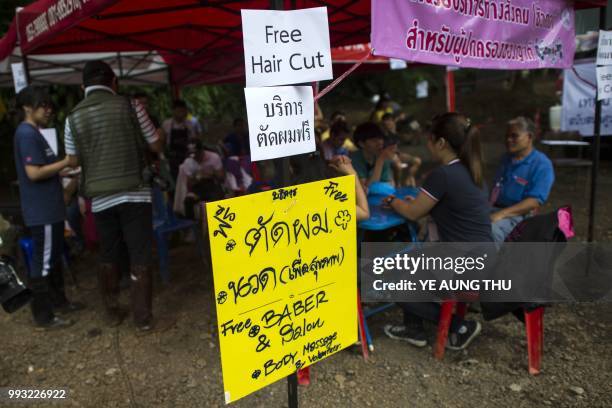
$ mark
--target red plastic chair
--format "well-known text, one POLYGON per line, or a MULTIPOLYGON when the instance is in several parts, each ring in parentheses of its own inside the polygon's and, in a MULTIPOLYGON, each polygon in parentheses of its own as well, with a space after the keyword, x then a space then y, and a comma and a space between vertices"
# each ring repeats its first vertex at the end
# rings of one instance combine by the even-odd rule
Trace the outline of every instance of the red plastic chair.
POLYGON ((528 370, 531 375, 537 375, 540 373, 541 361, 543 350, 543 340, 544 330, 543 323, 544 307, 539 307, 531 311, 524 310, 528 352, 528 370))
MULTIPOLYGON (((544 307, 539 307, 531 311, 524 310, 525 324, 527 340, 528 356, 528 370, 531 375, 538 375, 540 371, 543 348, 543 336, 544 332, 543 323, 544 307)), ((434 357, 439 360, 443 359, 451 320, 453 315, 453 310, 461 318, 465 317, 468 304, 451 300, 443 302, 441 306, 440 318, 438 324, 436 341, 433 350, 434 357)))
POLYGON ((456 314, 460 317, 464 317, 467 310, 467 304, 453 300, 447 300, 442 302, 439 321, 438 323, 436 340, 433 349, 434 358, 441 360, 443 359, 451 321, 454 312, 456 307, 456 314))

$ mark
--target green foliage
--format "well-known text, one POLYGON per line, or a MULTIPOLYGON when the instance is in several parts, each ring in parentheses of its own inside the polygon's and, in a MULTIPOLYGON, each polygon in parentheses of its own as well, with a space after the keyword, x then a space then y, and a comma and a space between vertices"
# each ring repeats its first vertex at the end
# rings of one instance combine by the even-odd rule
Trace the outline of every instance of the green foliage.
POLYGON ((190 87, 183 89, 182 96, 188 103, 193 112, 201 118, 207 120, 216 122, 229 121, 237 117, 246 117, 246 112, 244 100, 243 85, 239 84, 226 84, 224 85, 217 85, 190 87))

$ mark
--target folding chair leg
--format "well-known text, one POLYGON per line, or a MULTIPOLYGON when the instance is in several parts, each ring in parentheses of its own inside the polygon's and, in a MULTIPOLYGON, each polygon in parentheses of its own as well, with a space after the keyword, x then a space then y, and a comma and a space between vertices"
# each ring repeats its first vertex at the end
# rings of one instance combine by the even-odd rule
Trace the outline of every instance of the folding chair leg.
POLYGON ((310 367, 306 367, 306 368, 298 370, 297 372, 298 384, 303 386, 307 386, 310 385, 310 367))
POLYGON ((435 342, 433 353, 434 351, 434 358, 441 360, 443 359, 451 321, 453 314, 454 307, 457 302, 453 300, 449 300, 442 303, 441 308, 437 331, 436 344, 435 342))
POLYGON ((357 294, 358 322, 359 336, 361 343, 362 353, 364 360, 368 361, 369 353, 368 351, 369 347, 368 341, 368 336, 366 333, 366 324, 361 305, 360 294, 357 294))
POLYGON ((364 314, 363 320, 364 324, 363 326, 364 328, 367 345, 369 351, 372 352, 374 351, 374 347, 372 338, 368 323, 367 324, 367 319, 364 314))
POLYGON ((530 375, 538 375, 540 372, 542 352, 543 350, 543 318, 544 308, 541 307, 529 312, 525 310, 525 321, 527 338, 528 354, 528 367, 530 375))

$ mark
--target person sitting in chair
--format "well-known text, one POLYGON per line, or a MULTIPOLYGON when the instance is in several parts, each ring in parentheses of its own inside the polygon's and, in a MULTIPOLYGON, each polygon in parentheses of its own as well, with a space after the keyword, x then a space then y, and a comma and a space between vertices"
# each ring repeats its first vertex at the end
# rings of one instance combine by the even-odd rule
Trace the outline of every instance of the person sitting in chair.
POLYGON ((507 153, 503 156, 501 166, 497 172, 493 189, 491 194, 490 201, 494 208, 491 217, 493 234, 495 242, 503 242, 515 226, 545 203, 550 193, 555 178, 553 166, 549 158, 543 153, 534 148, 533 143, 535 132, 535 125, 530 119, 523 117, 517 117, 509 122, 506 137, 506 143, 507 153))
POLYGON ((367 122, 358 126, 355 130, 353 138, 359 149, 351 155, 352 163, 364 187, 369 187, 372 183, 379 182, 385 182, 393 185, 392 161, 397 151, 397 145, 390 145, 385 147, 384 133, 379 126, 371 122, 367 122))
POLYGON ((222 161, 219 155, 214 152, 203 149, 201 142, 194 141, 188 145, 188 156, 179 167, 179 173, 177 178, 173 209, 177 213, 181 214, 190 219, 195 219, 194 207, 201 201, 214 201, 224 198, 223 182, 225 177, 222 161))

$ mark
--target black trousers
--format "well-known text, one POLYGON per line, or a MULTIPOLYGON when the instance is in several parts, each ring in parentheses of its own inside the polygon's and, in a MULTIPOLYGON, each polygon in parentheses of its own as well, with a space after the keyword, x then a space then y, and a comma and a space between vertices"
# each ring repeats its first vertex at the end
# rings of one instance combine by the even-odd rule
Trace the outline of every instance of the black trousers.
MULTIPOLYGON (((426 320, 431 322, 437 324, 439 320, 441 307, 438 303, 430 302, 411 303, 403 302, 397 304, 402 308, 404 316, 404 326, 410 326, 421 325, 423 320, 426 320)), ((463 323, 463 320, 454 314, 451 321, 450 330, 452 332, 457 332, 463 323)))
POLYGON ((34 320, 38 324, 46 324, 54 318, 53 308, 63 305, 68 302, 66 298, 62 265, 62 260, 64 241, 64 222, 30 227, 33 244, 33 254, 28 277, 28 281, 32 294, 31 308, 34 320))
POLYGON ((102 263, 120 264, 126 248, 132 265, 150 266, 152 255, 153 230, 152 223, 152 203, 123 203, 94 214, 95 223, 100 237, 100 259, 102 263))

